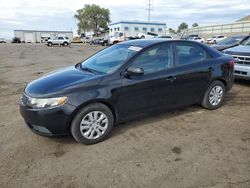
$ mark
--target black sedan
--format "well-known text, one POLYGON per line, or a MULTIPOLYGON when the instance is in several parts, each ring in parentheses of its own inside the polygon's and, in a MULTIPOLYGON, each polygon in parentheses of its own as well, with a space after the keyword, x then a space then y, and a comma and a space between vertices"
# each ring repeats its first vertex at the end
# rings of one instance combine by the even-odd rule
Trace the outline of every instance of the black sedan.
POLYGON ((35 80, 28 84, 24 90, 21 98, 20 111, 28 127, 36 133, 49 136, 58 135, 72 134, 77 141, 87 144, 91 144, 99 142, 105 139, 110 133, 114 125, 136 117, 154 113, 162 110, 166 110, 195 104, 199 104, 204 107, 211 110, 219 108, 222 104, 226 93, 233 85, 233 78, 234 62, 232 57, 224 55, 213 48, 202 44, 190 41, 157 39, 149 40, 140 39, 123 42, 104 49, 86 60, 73 66, 68 67, 35 80))

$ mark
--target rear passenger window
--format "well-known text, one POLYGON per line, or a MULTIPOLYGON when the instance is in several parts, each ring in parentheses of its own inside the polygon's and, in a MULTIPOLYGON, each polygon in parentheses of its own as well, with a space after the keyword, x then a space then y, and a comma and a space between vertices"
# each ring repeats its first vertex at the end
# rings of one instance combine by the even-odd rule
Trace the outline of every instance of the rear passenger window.
POLYGON ((198 45, 190 43, 176 43, 175 47, 176 55, 176 61, 177 65, 183 65, 190 64, 203 61, 206 60, 207 54, 205 50, 198 45))

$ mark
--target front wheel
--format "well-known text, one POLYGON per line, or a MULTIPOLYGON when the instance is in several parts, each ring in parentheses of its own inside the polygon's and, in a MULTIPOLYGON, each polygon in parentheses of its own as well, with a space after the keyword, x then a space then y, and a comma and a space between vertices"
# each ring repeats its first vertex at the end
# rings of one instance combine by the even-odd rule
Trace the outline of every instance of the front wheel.
POLYGON ((94 144, 102 141, 110 134, 113 127, 114 121, 113 115, 111 111, 106 105, 99 103, 95 103, 87 106, 82 109, 77 113, 72 122, 70 129, 73 137, 79 142, 86 144, 94 144))
POLYGON ((225 85, 220 81, 215 81, 211 83, 206 92, 204 96, 202 101, 202 105, 203 107, 208 109, 211 110, 217 109, 222 106, 223 101, 224 101, 226 89, 225 91, 225 85))
POLYGON ((68 44, 69 43, 65 42, 64 41, 63 46, 67 47, 65 46, 68 46, 68 44))

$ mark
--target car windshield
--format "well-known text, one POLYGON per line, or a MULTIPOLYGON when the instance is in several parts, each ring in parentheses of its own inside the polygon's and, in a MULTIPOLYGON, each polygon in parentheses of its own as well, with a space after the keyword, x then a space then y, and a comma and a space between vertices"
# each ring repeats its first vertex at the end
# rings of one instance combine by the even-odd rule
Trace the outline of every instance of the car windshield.
POLYGON ((131 46, 119 44, 116 44, 99 52, 83 62, 81 65, 82 69, 86 68, 94 71, 107 74, 110 73, 114 72, 116 70, 126 62, 126 61, 140 50, 141 50, 141 47, 135 46, 131 46))
POLYGON ((248 38, 248 39, 242 42, 241 45, 250 45, 250 38, 248 38))
POLYGON ((237 37, 230 37, 223 40, 217 43, 217 44, 222 45, 228 45, 237 43, 244 38, 244 36, 241 36, 237 37))

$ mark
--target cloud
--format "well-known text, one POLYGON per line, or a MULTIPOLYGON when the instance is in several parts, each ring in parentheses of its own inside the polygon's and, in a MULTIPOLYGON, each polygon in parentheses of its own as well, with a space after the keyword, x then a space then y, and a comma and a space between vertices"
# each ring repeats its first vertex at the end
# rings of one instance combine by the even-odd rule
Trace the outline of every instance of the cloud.
MULTIPOLYGON (((113 22, 121 20, 147 20, 146 4, 147 0, 137 0, 136 2, 133 0, 120 1, 114 0, 51 0, 9 0, 1 2, 0 21, 0 37, 13 38, 13 29, 28 29, 51 30, 71 30, 76 31, 76 21, 73 17, 77 9, 81 8, 86 4, 97 4, 110 10, 111 14, 111 19, 113 22)), ((215 23, 228 23, 240 19, 240 18, 249 14, 250 6, 249 0, 199 0, 192 0, 188 1, 184 0, 170 0, 166 1, 162 0, 153 0, 153 10, 151 13, 151 20, 154 21, 165 22, 168 27, 176 28, 181 22, 186 22, 190 25, 195 22, 197 22, 201 25, 215 23)))

